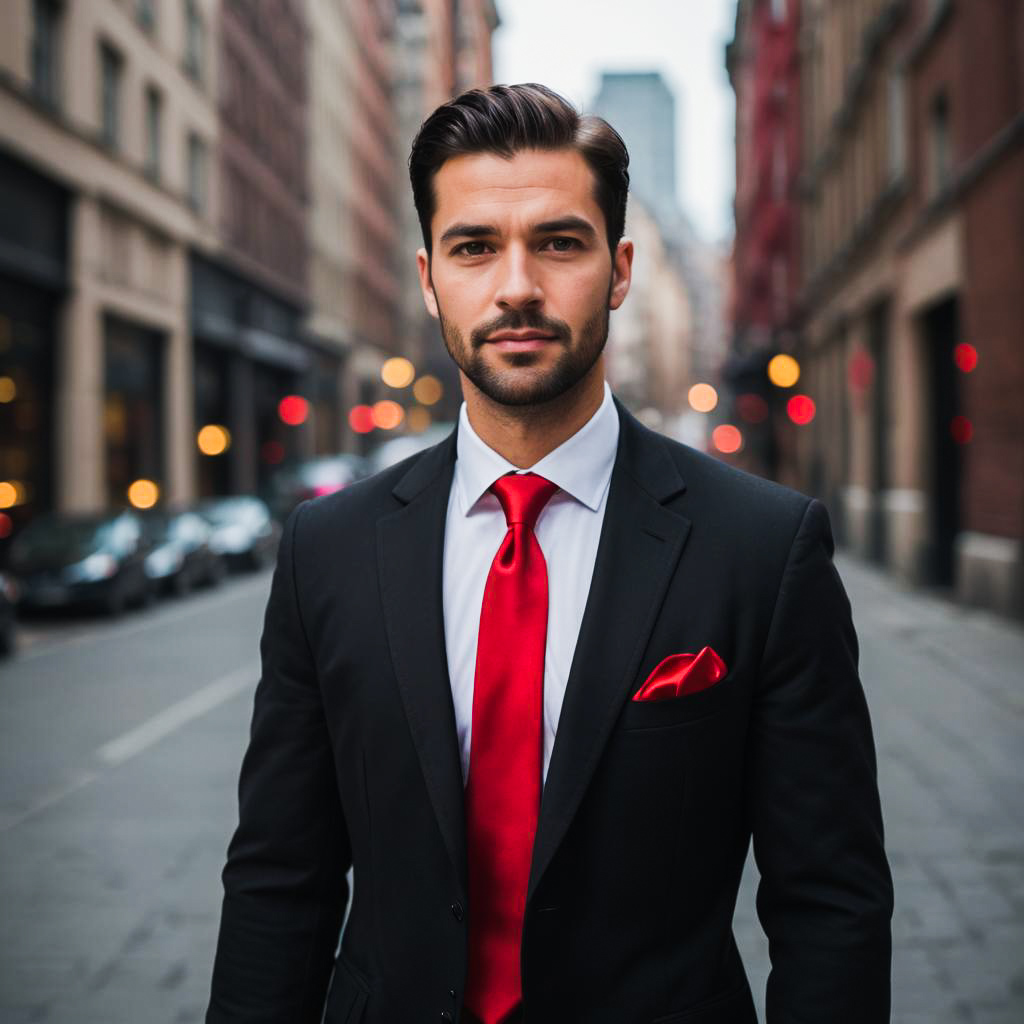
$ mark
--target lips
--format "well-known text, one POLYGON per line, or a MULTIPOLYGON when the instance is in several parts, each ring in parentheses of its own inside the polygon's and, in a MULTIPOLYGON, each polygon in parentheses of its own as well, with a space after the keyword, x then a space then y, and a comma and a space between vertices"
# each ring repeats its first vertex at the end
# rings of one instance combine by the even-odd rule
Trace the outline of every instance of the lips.
POLYGON ((519 332, 509 331, 501 332, 491 336, 486 340, 490 343, 494 343, 511 342, 515 343, 539 341, 555 341, 555 335, 535 330, 528 330, 519 332))

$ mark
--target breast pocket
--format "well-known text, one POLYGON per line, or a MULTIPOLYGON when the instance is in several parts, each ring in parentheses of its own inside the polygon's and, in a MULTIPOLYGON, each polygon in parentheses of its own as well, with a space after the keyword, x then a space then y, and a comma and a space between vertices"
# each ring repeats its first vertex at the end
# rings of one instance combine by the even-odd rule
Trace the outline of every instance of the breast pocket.
POLYGON ((689 724, 724 712, 737 705, 740 687, 738 678, 727 674, 722 680, 710 687, 695 694, 658 700, 639 701, 629 700, 624 707, 620 719, 620 729, 627 731, 667 728, 689 724))

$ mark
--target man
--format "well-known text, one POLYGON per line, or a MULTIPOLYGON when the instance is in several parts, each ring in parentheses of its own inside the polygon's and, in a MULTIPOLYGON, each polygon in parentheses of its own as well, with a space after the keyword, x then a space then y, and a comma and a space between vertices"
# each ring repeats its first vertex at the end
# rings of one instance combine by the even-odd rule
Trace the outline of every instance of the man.
POLYGON ((461 373, 465 401, 456 433, 444 443, 352 488, 298 507, 284 532, 261 644, 263 668, 240 786, 240 820, 224 872, 225 899, 208 1021, 409 1024, 414 1021, 754 1024, 753 1002, 730 929, 738 885, 751 834, 762 878, 757 906, 771 945, 768 1021, 874 1024, 888 1019, 891 901, 868 716, 856 669, 857 647, 846 596, 831 564, 832 540, 821 505, 647 431, 611 398, 602 374, 608 317, 628 292, 633 248, 623 235, 629 160, 618 134, 541 86, 526 85, 469 92, 432 114, 414 143, 409 169, 425 242, 417 257, 424 298, 461 373), (355 880, 347 922, 337 954, 350 866, 355 880))

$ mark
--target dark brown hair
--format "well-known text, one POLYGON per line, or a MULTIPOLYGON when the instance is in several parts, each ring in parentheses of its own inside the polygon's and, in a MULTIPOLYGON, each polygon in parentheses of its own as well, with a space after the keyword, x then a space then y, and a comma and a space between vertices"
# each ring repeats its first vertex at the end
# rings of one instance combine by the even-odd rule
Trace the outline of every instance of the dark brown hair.
POLYGON ((436 207, 434 176, 446 161, 457 156, 488 152, 507 158, 522 150, 576 149, 584 158, 595 176, 595 198, 604 215, 609 246, 613 254, 624 231, 629 178, 627 149, 620 135, 603 118, 581 115, 567 100, 543 85, 530 83, 470 90, 436 109, 423 123, 413 143, 409 163, 413 197, 428 255, 432 248, 431 223, 436 207))

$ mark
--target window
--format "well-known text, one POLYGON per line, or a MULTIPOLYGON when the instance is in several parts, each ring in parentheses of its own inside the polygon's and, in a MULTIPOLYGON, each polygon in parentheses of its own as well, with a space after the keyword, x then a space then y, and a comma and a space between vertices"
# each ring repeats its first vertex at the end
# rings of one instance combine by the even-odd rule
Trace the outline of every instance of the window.
POLYGON ((57 0, 33 0, 33 28, 31 42, 30 60, 33 92, 40 101, 53 108, 58 107, 59 95, 59 28, 60 8, 57 0))
POLYGON ((104 144, 112 148, 116 148, 119 140, 119 114, 122 61, 120 54, 107 43, 100 43, 101 80, 101 137, 104 144))
POLYGON ((950 113, 948 97, 945 93, 939 93, 932 101, 929 117, 929 125, 931 160, 931 192, 933 196, 939 195, 950 186, 952 174, 952 164, 950 130, 950 113))
POLYGON ((188 202, 194 211, 201 213, 205 211, 206 205, 207 153, 205 142, 196 134, 191 132, 188 138, 187 153, 188 165, 187 170, 188 192, 188 202))
POLYGON ((205 28, 202 17, 195 0, 186 0, 185 7, 185 43, 184 66, 186 73, 196 81, 202 83, 204 75, 205 28))
POLYGON ((904 175, 906 168, 906 100, 905 79, 901 70, 895 70, 890 73, 888 84, 888 139, 889 173, 890 181, 899 181, 904 175))
POLYGON ((787 13, 786 9, 787 5, 787 0, 771 0, 771 16, 773 21, 778 22, 785 21, 787 13))
POLYGON ((145 32, 150 33, 154 31, 156 23, 156 0, 135 0, 136 19, 138 24, 145 32))
POLYGON ((153 86, 148 86, 145 95, 145 138, 146 142, 145 161, 145 172, 152 180, 158 180, 160 175, 161 151, 162 99, 159 90, 153 86))

